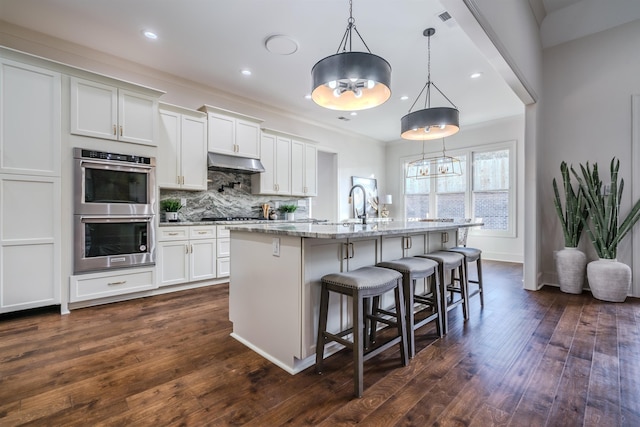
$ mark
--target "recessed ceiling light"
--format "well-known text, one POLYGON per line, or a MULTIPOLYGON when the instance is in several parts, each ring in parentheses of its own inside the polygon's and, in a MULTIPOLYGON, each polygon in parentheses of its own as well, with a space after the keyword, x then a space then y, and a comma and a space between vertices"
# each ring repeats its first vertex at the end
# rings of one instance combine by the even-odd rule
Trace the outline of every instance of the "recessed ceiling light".
POLYGON ((298 50, 298 43, 292 38, 288 36, 284 35, 272 35, 267 38, 264 43, 265 47, 269 52, 280 55, 290 55, 294 53, 298 50))
POLYGON ((405 101, 410 98, 406 95, 404 95, 400 97, 400 100, 405 101))
POLYGON ((310 100, 312 98, 311 94, 305 94, 304 98, 308 100, 310 100))
POLYGON ((351 112, 350 115, 353 116, 357 116, 358 113, 356 112, 351 112))
POLYGON ((481 72, 475 72, 470 75, 470 78, 475 79, 476 79, 481 77, 483 73, 481 72))
POLYGON ((253 73, 251 71, 247 69, 243 69, 242 71, 241 69, 241 73, 245 76, 249 76, 253 73))
POLYGON ((158 35, 154 32, 150 30, 143 30, 142 33, 145 37, 151 40, 156 40, 158 37, 158 35))

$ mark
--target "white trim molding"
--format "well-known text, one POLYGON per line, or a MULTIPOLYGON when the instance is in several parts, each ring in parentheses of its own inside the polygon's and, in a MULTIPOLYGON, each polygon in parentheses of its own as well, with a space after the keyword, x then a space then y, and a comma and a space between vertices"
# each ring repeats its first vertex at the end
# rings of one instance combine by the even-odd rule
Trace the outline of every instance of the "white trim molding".
MULTIPOLYGON (((631 143, 632 169, 632 183, 631 187, 632 195, 632 204, 640 198, 640 95, 632 95, 632 139, 631 143)), ((640 297, 640 262, 638 258, 640 254, 640 227, 636 224, 631 233, 632 245, 632 254, 631 259, 632 267, 632 279, 631 296, 640 297)))

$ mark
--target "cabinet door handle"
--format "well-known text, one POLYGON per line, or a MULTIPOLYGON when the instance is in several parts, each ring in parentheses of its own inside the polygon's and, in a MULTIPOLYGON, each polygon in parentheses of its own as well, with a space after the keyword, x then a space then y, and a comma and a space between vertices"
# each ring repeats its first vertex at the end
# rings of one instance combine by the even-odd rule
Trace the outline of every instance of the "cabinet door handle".
POLYGON ((349 243, 343 243, 344 247, 344 251, 345 251, 343 256, 342 259, 345 260, 349 258, 349 243))
POLYGON ((206 234, 209 232, 205 231, 198 231, 198 234, 206 234))
POLYGON ((121 124, 120 129, 120 136, 123 136, 123 127, 121 124))
POLYGON ((113 128, 113 135, 116 136, 117 136, 117 127, 114 123, 113 128))
POLYGON ((411 249, 412 247, 412 238, 410 236, 407 238, 407 242, 408 244, 407 249, 411 249))
POLYGON ((178 232, 169 232, 168 235, 173 236, 175 236, 179 234, 178 232))
POLYGON ((109 281, 108 286, 112 286, 126 284, 126 280, 122 280, 124 281, 110 282, 109 281))
POLYGON ((351 256, 348 258, 354 258, 355 254, 355 250, 354 245, 353 243, 349 243, 349 244, 351 248, 351 256))

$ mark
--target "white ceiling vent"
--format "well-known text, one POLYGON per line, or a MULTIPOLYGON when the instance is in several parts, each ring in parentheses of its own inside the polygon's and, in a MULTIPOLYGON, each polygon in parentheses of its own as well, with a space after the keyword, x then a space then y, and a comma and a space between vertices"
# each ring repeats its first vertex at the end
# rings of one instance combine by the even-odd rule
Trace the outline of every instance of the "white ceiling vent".
POLYGON ((438 14, 438 17, 442 20, 440 21, 445 22, 451 19, 452 18, 450 14, 446 11, 442 12, 443 13, 438 14))
POLYGON ((440 12, 442 13, 437 14, 437 16, 447 27, 452 28, 456 27, 458 25, 457 24, 454 18, 446 11, 440 12))

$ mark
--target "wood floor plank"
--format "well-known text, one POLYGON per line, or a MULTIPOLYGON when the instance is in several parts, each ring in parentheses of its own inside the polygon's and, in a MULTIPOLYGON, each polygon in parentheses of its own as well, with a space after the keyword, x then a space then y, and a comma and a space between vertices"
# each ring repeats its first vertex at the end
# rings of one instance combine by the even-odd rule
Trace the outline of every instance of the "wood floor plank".
POLYGON ((444 339, 435 339, 433 324, 420 329, 416 336, 417 355, 406 368, 400 367, 397 348, 392 348, 365 363, 363 399, 353 399, 352 354, 345 350, 327 359, 324 375, 315 374, 312 367, 293 377, 230 337, 232 326, 228 319, 228 285, 221 285, 71 311, 66 317, 48 309, 0 316, 0 426, 234 426, 312 426, 361 425, 373 426, 408 425, 527 426, 640 426, 640 299, 629 298, 621 305, 594 300, 588 292, 571 296, 548 286, 536 292, 522 290, 522 268, 519 264, 484 261, 485 305, 481 310, 478 297, 471 300, 469 320, 463 321, 460 307, 448 313, 451 329, 444 339))
POLYGON ((616 307, 616 314, 618 325, 618 345, 620 364, 620 393, 622 416, 622 424, 629 426, 640 426, 640 401, 637 397, 640 393, 640 349, 640 323, 633 312, 623 309, 621 305, 620 307, 616 307))
POLYGON ((597 330, 590 376, 584 424, 586 426, 611 425, 621 425, 620 390, 620 383, 619 378, 620 372, 617 345, 617 331, 615 309, 613 305, 603 305, 599 313, 597 330))

